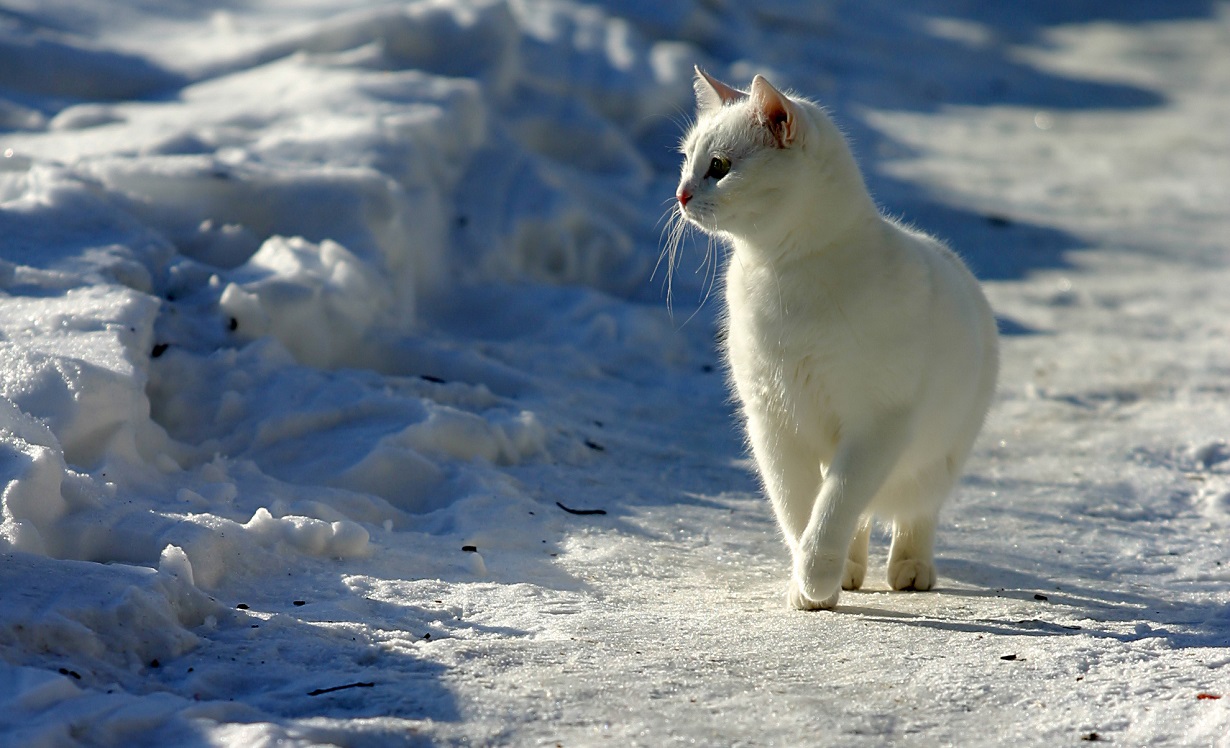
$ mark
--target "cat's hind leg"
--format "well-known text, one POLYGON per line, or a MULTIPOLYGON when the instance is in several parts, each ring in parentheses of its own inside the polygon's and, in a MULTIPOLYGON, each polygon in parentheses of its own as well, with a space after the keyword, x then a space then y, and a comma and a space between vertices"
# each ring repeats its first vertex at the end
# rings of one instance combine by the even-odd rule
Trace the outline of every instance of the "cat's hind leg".
POLYGON ((898 518, 894 524, 888 564, 888 583, 893 590, 931 590, 936 580, 933 557, 933 548, 936 519, 934 515, 906 519, 898 518))
POLYGON ((873 519, 869 513, 860 518, 860 524, 851 543, 846 561, 842 583, 842 590, 855 590, 860 589, 865 579, 868 562, 868 554, 869 538, 873 519))
POLYGON ((950 458, 938 461, 916 475, 911 483, 896 488, 899 498, 898 509, 895 516, 888 562, 888 583, 893 590, 931 590, 936 580, 933 553, 936 524, 940 508, 953 489, 962 460, 950 458))

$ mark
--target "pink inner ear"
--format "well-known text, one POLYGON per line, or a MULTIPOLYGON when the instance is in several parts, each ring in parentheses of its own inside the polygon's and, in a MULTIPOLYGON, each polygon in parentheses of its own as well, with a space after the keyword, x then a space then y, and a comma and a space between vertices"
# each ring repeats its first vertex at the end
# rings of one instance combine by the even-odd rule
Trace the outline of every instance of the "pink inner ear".
POLYGON ((699 67, 695 66, 696 77, 694 84, 698 105, 702 112, 711 109, 719 108, 725 104, 742 100, 747 94, 732 87, 711 76, 699 67))
POLYGON ((763 76, 757 75, 753 81, 750 95, 759 122, 771 131, 779 148, 789 147, 794 141, 796 133, 796 113, 794 103, 770 84, 763 76))

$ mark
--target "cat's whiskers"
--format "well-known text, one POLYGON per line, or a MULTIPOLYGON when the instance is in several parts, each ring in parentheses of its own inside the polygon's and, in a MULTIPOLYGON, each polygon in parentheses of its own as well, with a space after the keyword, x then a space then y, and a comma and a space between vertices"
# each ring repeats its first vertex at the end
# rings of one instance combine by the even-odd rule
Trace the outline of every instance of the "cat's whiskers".
POLYGON ((704 292, 699 305, 689 317, 685 324, 697 315, 707 302, 711 295, 719 277, 719 264, 716 249, 725 249, 725 245, 717 240, 714 234, 706 233, 707 241, 704 260, 697 272, 704 270, 705 275, 702 281, 704 292))
MULTIPOLYGON (((675 205, 665 211, 658 223, 663 224, 659 237, 663 247, 649 279, 654 279, 665 261, 665 275, 666 297, 668 313, 673 317, 673 280, 681 259, 681 247, 685 236, 697 218, 686 216, 674 197, 668 200, 675 205)), ((728 248, 710 231, 704 230, 706 245, 702 260, 695 272, 704 274, 702 280, 703 295, 698 306, 682 324, 686 325, 702 310, 710 297, 720 275, 721 259, 717 252, 728 248)))
POLYGON ((669 202, 675 204, 664 213, 659 223, 665 222, 660 235, 660 241, 665 237, 662 250, 651 274, 650 279, 654 278, 660 268, 664 259, 666 260, 666 275, 665 279, 667 308, 669 313, 673 318, 673 277, 678 260, 678 249, 687 228, 687 221, 682 212, 677 206, 676 198, 670 198, 669 202))

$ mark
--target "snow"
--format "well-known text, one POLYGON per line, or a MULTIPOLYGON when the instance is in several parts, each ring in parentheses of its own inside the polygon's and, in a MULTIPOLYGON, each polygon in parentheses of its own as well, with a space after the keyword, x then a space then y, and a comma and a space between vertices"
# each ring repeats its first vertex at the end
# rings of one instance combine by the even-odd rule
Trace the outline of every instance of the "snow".
MULTIPOLYGON (((120 745, 1061 745, 1096 739, 1126 745, 1230 745, 1230 165, 1230 5, 1223 2, 1123 3, 757 3, 428 0, 410 3, 243 0, 222 5, 124 0, 12 0, 0 17, 0 746, 120 745), (737 84, 760 71, 825 103, 848 133, 884 208, 951 241, 984 281, 1004 331, 1001 390, 966 474, 942 518, 935 593, 890 593, 877 570, 832 613, 785 610, 787 557, 739 436, 716 351, 715 248, 696 243, 674 274, 669 307, 659 258, 696 63, 737 84)), ((884 534, 874 537, 873 566, 884 566, 884 534)))

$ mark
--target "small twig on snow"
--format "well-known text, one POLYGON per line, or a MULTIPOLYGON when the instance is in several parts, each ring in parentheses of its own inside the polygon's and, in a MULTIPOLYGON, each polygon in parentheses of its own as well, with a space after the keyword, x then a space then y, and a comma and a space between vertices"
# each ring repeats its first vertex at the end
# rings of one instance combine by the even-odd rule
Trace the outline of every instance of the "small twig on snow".
POLYGON ((556 504, 559 508, 571 514, 584 516, 591 515, 605 515, 608 513, 603 509, 591 509, 583 510, 570 508, 557 501, 556 504))
POLYGON ((313 690, 307 693, 308 696, 317 696, 346 689, 359 688, 372 688, 375 684, 372 682, 356 682, 349 684, 327 688, 313 690))

